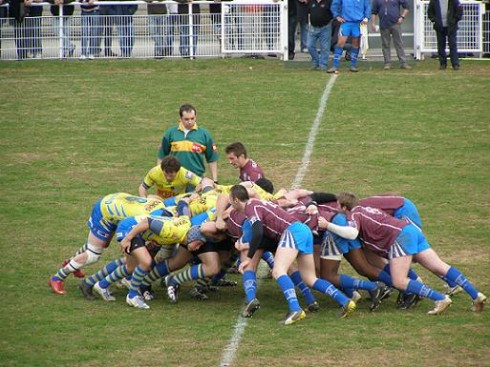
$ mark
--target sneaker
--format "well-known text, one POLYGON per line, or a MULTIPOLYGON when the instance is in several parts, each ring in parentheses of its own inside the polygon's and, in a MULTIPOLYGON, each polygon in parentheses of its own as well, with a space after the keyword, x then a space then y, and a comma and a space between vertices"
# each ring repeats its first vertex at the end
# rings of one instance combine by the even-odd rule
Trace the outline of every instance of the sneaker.
POLYGON ((483 294, 484 293, 478 292, 477 298, 473 300, 473 305, 471 309, 474 312, 480 312, 483 310, 484 306, 484 305, 487 301, 487 297, 483 294))
POLYGON ((138 295, 130 299, 128 294, 126 298, 126 303, 131 306, 136 308, 143 309, 149 309, 150 307, 149 305, 145 303, 142 297, 138 295))
POLYGON ((94 60, 95 58, 96 57, 92 54, 89 54, 88 57, 89 60, 94 60))
POLYGON ((111 295, 110 291, 106 288, 102 288, 99 283, 100 282, 98 282, 94 284, 93 289, 96 292, 106 301, 112 302, 110 301, 115 301, 116 299, 115 297, 111 295))
POLYGON ((237 286, 238 283, 235 281, 230 280, 226 279, 219 279, 216 284, 216 286, 221 287, 233 287, 237 286))
POLYGON ((362 296, 359 292, 355 291, 354 290, 351 300, 356 303, 362 298, 362 296))
POLYGON ((370 311, 374 311, 378 308, 381 303, 381 297, 385 292, 385 288, 387 288, 384 284, 380 282, 376 282, 377 285, 375 289, 369 292, 371 299, 371 304, 369 307, 370 311))
POLYGON ((351 66, 349 69, 350 72, 358 72, 359 70, 357 67, 351 66))
POLYGON ((440 65, 439 70, 446 70, 447 69, 447 65, 443 64, 444 65, 440 65))
POLYGON ((155 294, 152 290, 151 286, 143 286, 143 284, 140 288, 140 292, 142 295, 145 301, 151 301, 155 298, 155 294))
POLYGON ((332 68, 327 69, 327 73, 332 74, 330 73, 338 74, 338 69, 334 67, 330 67, 332 68))
POLYGON ((445 286, 446 290, 445 294, 451 297, 461 292, 463 292, 463 288, 461 286, 457 285, 453 287, 449 286, 447 283, 443 286, 445 286))
POLYGON ((320 309, 320 307, 317 301, 315 301, 307 305, 307 311, 314 313, 314 312, 318 312, 320 309))
POLYGON ((248 318, 252 317, 255 312, 260 308, 260 303, 258 299, 256 298, 254 298, 254 299, 246 304, 242 312, 242 316, 248 318))
POLYGON ((396 302, 396 307, 401 309, 404 304, 404 293, 403 293, 399 291, 398 294, 396 302))
POLYGON ((290 325, 296 322, 305 318, 306 317, 306 313, 301 309, 301 310, 293 312, 289 312, 286 316, 281 322, 281 324, 286 325, 290 325))
POLYGON ((87 58, 87 56, 83 54, 78 58, 81 60, 86 60, 87 58))
POLYGON ((94 300, 95 298, 95 296, 93 294, 93 288, 89 286, 83 281, 79 284, 79 289, 80 289, 85 299, 90 300, 94 300))
POLYGON ((391 64, 385 64, 383 68, 385 70, 390 70, 391 68, 391 64))
POLYGON ((355 310, 357 306, 356 307, 356 303, 351 300, 341 308, 340 318, 346 318, 352 315, 352 314, 355 310))
POLYGON ((61 280, 56 280, 52 278, 49 281, 49 285, 53 292, 62 295, 67 294, 67 292, 64 288, 63 281, 61 280))
POLYGON ((458 65, 456 65, 452 67, 454 71, 458 71, 460 68, 460 66, 458 65))
POLYGON ((400 309, 405 310, 410 309, 415 307, 422 298, 418 295, 416 294, 410 293, 408 294, 402 294, 402 301, 399 307, 400 309))
POLYGON ((442 314, 445 310, 451 306, 452 302, 451 298, 450 297, 446 295, 444 299, 440 301, 437 301, 436 300, 434 309, 429 311, 428 312, 429 315, 438 315, 442 314))
POLYGON ((408 70, 413 68, 409 65, 407 64, 403 64, 399 67, 402 69, 408 70))
MULTIPOLYGON (((84 278, 85 276, 85 274, 82 269, 78 269, 73 272, 73 275, 78 278, 84 278)), ((70 259, 64 259, 62 263, 62 267, 63 267, 67 266, 70 261, 70 259)))
POLYGON ((190 289, 189 294, 191 297, 196 299, 202 301, 208 300, 209 298, 203 291, 201 287, 195 286, 190 289))

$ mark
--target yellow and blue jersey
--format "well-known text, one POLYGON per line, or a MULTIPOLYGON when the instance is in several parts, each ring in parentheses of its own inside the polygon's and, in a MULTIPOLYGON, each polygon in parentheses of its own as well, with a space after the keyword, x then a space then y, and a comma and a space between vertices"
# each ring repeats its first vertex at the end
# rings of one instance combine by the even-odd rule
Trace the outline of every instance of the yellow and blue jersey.
POLYGON ((185 193, 188 185, 194 186, 194 187, 201 183, 202 179, 201 177, 183 167, 181 167, 172 181, 168 181, 163 172, 160 166, 155 166, 148 172, 143 181, 142 184, 146 189, 156 186, 158 196, 159 196, 165 199, 181 194, 185 193))
POLYGON ((151 241, 161 246, 170 245, 174 245, 183 242, 191 226, 190 219, 186 216, 182 216, 178 218, 153 215, 144 215, 127 218, 120 222, 116 230, 117 240, 120 241, 130 232, 132 228, 146 218, 149 223, 149 229, 139 235, 146 241, 151 241))

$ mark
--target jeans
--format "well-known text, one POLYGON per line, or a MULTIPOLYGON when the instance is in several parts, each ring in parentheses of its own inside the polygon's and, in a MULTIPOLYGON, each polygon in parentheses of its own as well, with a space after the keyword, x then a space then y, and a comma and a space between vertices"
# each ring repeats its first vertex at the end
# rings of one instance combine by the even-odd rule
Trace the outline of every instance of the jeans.
POLYGON ((97 55, 100 53, 100 49, 103 31, 103 20, 100 14, 99 10, 87 12, 81 9, 81 25, 82 29, 81 46, 81 56, 97 55))
POLYGON ((308 49, 312 59, 313 66, 319 67, 322 69, 326 69, 328 64, 328 60, 330 48, 332 29, 331 21, 329 24, 321 27, 310 26, 307 41, 308 49), (320 46, 320 55, 318 54, 317 47, 317 41, 320 46))
POLYGON ((193 56, 194 58, 197 54, 197 45, 199 32, 200 18, 200 14, 192 15, 192 19, 193 23, 192 30, 193 34, 192 35, 192 56, 190 53, 190 32, 189 15, 185 14, 181 15, 180 40, 180 52, 181 56, 186 57, 193 56))
POLYGON ((75 46, 71 39, 72 31, 72 22, 73 20, 71 16, 63 16, 63 25, 61 30, 60 25, 61 21, 59 16, 53 17, 53 26, 55 34, 61 37, 62 41, 63 57, 72 57, 75 46), (60 34, 62 30, 62 35, 60 34))
POLYGON ((161 57, 165 55, 164 49, 165 47, 165 19, 166 15, 148 15, 149 29, 149 33, 151 37, 154 42, 154 57, 161 57))

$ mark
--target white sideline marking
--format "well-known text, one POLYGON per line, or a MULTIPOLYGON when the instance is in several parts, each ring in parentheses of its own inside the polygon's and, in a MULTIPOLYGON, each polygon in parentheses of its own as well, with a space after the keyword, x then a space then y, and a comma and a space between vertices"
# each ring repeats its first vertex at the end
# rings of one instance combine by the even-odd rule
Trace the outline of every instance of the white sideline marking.
MULTIPOLYGON (((310 132, 302 161, 292 185, 292 189, 297 188, 301 185, 308 168, 319 126, 324 114, 329 95, 338 75, 333 74, 329 80, 325 88, 320 101, 320 105, 313 123, 310 132)), ((231 367, 236 355, 242 335, 244 332, 250 318, 244 318, 239 313, 234 328, 234 332, 228 344, 225 348, 223 352, 219 367, 231 367)), ((268 266, 261 262, 260 261, 257 273, 257 290, 262 279, 267 273, 268 266)))

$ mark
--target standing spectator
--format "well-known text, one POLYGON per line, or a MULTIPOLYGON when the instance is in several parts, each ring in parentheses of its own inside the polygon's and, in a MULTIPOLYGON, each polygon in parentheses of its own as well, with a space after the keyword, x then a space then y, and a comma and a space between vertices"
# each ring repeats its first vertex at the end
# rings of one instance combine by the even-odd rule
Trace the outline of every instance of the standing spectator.
POLYGON ((43 0, 11 0, 9 4, 10 8, 10 15, 14 20, 14 32, 16 41, 17 55, 18 59, 21 60, 28 58, 41 58, 42 51, 41 34, 41 18, 43 9, 42 6, 33 6, 33 3, 39 3, 43 0))
POLYGON ((165 29, 165 41, 164 56, 173 56, 173 45, 175 33, 175 30, 178 25, 179 19, 178 11, 178 7, 176 3, 167 4, 167 12, 168 10, 167 23, 165 29))
POLYGON ((393 43, 402 69, 408 69, 412 68, 407 63, 407 61, 403 46, 401 26, 409 12, 409 5, 407 0, 393 0, 389 1, 383 0, 372 0, 372 16, 371 23, 373 31, 376 31, 376 20, 379 16, 379 29, 381 37, 383 57, 384 57, 384 69, 387 70, 391 68, 391 39, 393 39, 393 43), (400 7, 404 9, 400 14, 400 7))
POLYGON ((72 16, 74 12, 74 5, 67 5, 75 0, 50 0, 49 2, 55 4, 50 6, 50 13, 54 16, 53 21, 54 32, 62 38, 62 49, 64 58, 69 58, 73 57, 75 46, 71 39, 72 29, 72 16), (60 30, 60 5, 63 5, 62 9, 63 11, 63 25, 60 30))
POLYGON ((116 5, 112 7, 115 9, 115 14, 117 14, 116 21, 116 25, 119 39, 119 43, 122 57, 127 58, 131 57, 132 52, 134 44, 133 16, 139 7, 136 5, 116 5))
POLYGON ((80 7, 81 11, 81 25, 82 29, 81 44, 81 54, 80 59, 83 60, 87 58, 92 59, 100 54, 101 39, 103 31, 102 24, 102 18, 100 14, 100 9, 98 5, 94 5, 95 0, 89 0, 85 3, 82 3, 80 7))
POLYGON ((116 24, 117 18, 115 14, 115 10, 113 6, 105 5, 100 7, 100 15, 104 16, 102 17, 104 48, 104 57, 117 57, 118 55, 112 51, 112 46, 113 28, 116 24))
POLYGON ((308 52, 307 38, 308 36, 308 10, 309 0, 296 0, 296 16, 297 24, 299 24, 300 36, 300 42, 301 52, 305 53, 308 52))
POLYGON ((8 8, 4 6, 3 8, 2 5, 4 5, 4 0, 0 0, 0 59, 1 57, 1 47, 2 31, 2 27, 4 22, 4 18, 7 18, 7 10, 8 8))
POLYGON ((225 149, 229 163, 236 168, 240 169, 239 178, 241 182, 246 181, 252 181, 254 182, 258 180, 265 177, 264 173, 261 167, 253 160, 248 157, 246 149, 244 145, 240 142, 236 142, 227 146, 225 149))
POLYGON ((165 54, 165 38, 164 33, 166 19, 164 15, 167 14, 167 8, 165 4, 151 0, 144 0, 148 2, 147 9, 148 15, 149 29, 149 33, 151 37, 154 42, 154 58, 161 59, 165 54))
POLYGON ((341 23, 337 46, 335 48, 333 60, 333 67, 328 70, 329 73, 338 73, 338 69, 341 56, 343 52, 343 47, 349 36, 352 36, 352 45, 350 66, 349 70, 352 72, 358 72, 357 66, 361 34, 360 31, 360 23, 367 24, 371 14, 371 7, 370 0, 333 0, 331 7, 333 17, 341 23))
POLYGON ((308 35, 308 49, 310 53, 313 65, 313 69, 319 69, 323 71, 327 70, 331 39, 332 31, 332 23, 331 0, 311 0, 308 7, 308 12, 310 19, 310 27, 308 35), (320 55, 318 54, 317 47, 317 41, 320 45, 320 55))
POLYGON ((288 0, 288 59, 293 60, 295 56, 296 33, 297 23, 297 17, 296 0, 288 0))
POLYGON ((190 34, 191 28, 190 21, 190 17, 192 17, 192 57, 197 56, 197 47, 200 24, 200 4, 192 4, 191 7, 192 0, 176 0, 178 3, 178 13, 180 16, 180 54, 185 58, 190 58, 191 56, 190 46, 191 40, 190 34), (190 13, 188 12, 192 9, 190 13))
POLYGON ((450 58, 453 70, 459 70, 460 66, 457 48, 457 38, 458 22, 463 18, 463 10, 459 0, 430 0, 428 8, 428 18, 433 24, 434 29, 436 33, 438 53, 441 71, 447 69, 446 38, 448 42, 450 51, 450 58))
POLYGON ((212 180, 217 183, 218 177, 218 169, 217 165, 218 155, 216 146, 209 131, 198 126, 196 122, 196 117, 197 113, 195 107, 190 104, 183 104, 179 110, 179 124, 165 131, 158 153, 157 165, 160 165, 163 158, 168 155, 173 155, 177 157, 182 166, 201 177, 203 177, 206 169, 204 162, 205 159, 209 166, 212 180))

